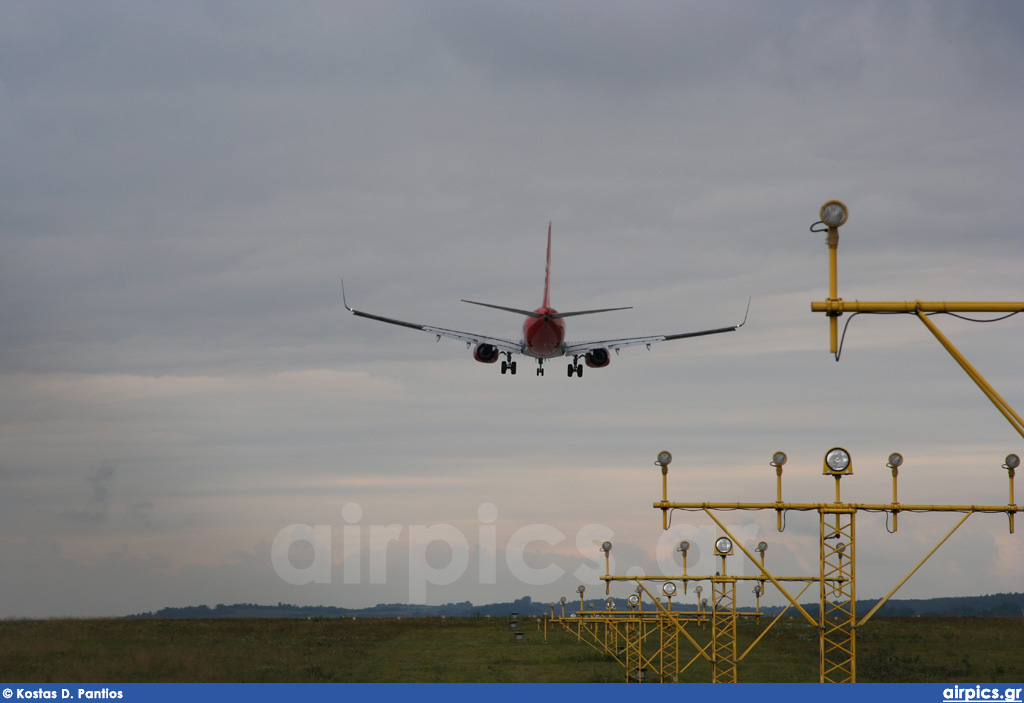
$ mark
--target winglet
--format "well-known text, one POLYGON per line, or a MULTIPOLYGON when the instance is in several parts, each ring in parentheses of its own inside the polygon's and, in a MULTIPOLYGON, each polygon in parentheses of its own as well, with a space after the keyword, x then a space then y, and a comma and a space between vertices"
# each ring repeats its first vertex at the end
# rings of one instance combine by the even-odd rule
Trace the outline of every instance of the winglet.
POLYGON ((737 329, 745 325, 749 312, 752 297, 748 297, 748 302, 743 320, 740 324, 736 326, 737 329))
POLYGON ((343 304, 345 308, 351 312, 355 313, 355 310, 347 305, 345 294, 344 284, 343 277, 341 283, 343 298, 343 304))

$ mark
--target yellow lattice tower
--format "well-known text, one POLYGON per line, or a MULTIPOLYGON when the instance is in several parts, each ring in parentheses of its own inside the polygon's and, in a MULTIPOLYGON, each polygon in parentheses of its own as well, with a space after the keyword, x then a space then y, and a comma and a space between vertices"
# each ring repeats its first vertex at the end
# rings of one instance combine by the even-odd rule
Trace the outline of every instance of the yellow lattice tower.
POLYGON ((821 549, 820 598, 820 669, 822 682, 855 682, 856 615, 855 610, 855 513, 846 511, 831 512, 824 508, 820 512, 821 549))
POLYGON ((715 541, 715 554, 721 558, 721 572, 712 579, 712 604, 713 682, 719 683, 737 682, 737 642, 736 579, 726 575, 726 557, 733 553, 733 542, 727 537, 722 537, 715 541))

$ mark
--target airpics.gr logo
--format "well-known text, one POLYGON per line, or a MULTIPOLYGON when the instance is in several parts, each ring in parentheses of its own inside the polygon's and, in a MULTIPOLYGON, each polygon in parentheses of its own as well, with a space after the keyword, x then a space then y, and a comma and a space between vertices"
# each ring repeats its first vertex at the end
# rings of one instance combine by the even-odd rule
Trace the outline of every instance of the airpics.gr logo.
POLYGON ((1019 687, 995 688, 984 687, 980 685, 972 687, 965 687, 955 686, 943 689, 943 701, 987 701, 1007 703, 1020 703, 1023 689, 1019 687))
MULTIPOLYGON (((363 508, 357 503, 348 503, 341 509, 341 562, 334 561, 335 531, 331 525, 292 524, 280 529, 270 548, 271 564, 277 576, 290 585, 331 584, 338 565, 345 585, 407 583, 409 604, 426 604, 428 586, 449 586, 466 577, 478 585, 497 585, 499 572, 528 586, 549 586, 570 573, 557 564, 536 565, 529 556, 535 543, 566 551, 566 542, 575 542, 575 557, 582 562, 571 571, 572 577, 581 583, 598 585, 606 567, 600 545, 616 535, 609 527, 599 524, 582 525, 573 539, 554 526, 535 523, 521 526, 509 535, 503 546, 498 543, 497 505, 483 502, 477 509, 478 522, 476 533, 468 535, 451 524, 417 525, 362 525, 363 508), (311 548, 312 561, 299 567, 291 562, 290 549, 298 543, 311 548), (446 547, 449 556, 446 564, 434 564, 426 555, 430 546, 446 547), (397 542, 406 559, 389 557, 389 549, 397 542), (364 560, 369 572, 366 580, 363 568, 364 560)), ((713 573, 717 566, 711 545, 718 536, 713 526, 677 524, 659 536, 654 555, 661 573, 672 573, 680 570, 675 561, 676 546, 683 537, 692 544, 689 567, 699 573, 713 573)), ((756 540, 760 528, 756 524, 728 525, 729 531, 740 540, 756 540)), ((615 571, 614 555, 609 555, 608 568, 615 571)))

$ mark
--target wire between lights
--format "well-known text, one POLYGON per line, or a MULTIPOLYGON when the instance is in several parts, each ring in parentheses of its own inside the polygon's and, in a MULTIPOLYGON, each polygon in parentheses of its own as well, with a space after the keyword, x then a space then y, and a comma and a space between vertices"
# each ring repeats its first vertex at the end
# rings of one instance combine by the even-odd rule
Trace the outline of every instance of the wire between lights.
MULTIPOLYGON (((837 351, 834 356, 837 363, 840 359, 848 327, 853 318, 861 314, 890 315, 899 315, 903 314, 912 315, 918 314, 913 311, 859 311, 851 313, 845 322, 837 351)), ((938 311, 930 313, 924 313, 929 317, 940 314, 947 315, 969 322, 980 323, 998 322, 1007 319, 1023 312, 1024 310, 1012 312, 996 318, 985 319, 973 318, 963 315, 946 311, 938 311)))

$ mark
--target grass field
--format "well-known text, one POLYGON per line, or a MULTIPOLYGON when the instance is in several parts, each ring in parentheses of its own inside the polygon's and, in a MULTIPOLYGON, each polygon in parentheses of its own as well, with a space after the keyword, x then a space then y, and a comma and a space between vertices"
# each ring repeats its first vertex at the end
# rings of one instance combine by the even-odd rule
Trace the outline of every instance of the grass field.
MULTIPOLYGON (((507 621, 495 619, 456 618, 372 619, 266 619, 124 620, 116 619, 0 620, 0 677, 9 682, 55 683, 192 682, 616 682, 625 680, 625 671, 613 658, 580 641, 572 632, 548 630, 548 642, 533 620, 522 620, 523 642, 512 642, 507 621)), ((876 618, 857 634, 857 680, 863 682, 1017 683, 1024 679, 1024 618, 876 618)), ((818 678, 818 631, 798 619, 781 620, 738 666, 740 682, 816 682, 818 678)), ((700 660, 682 674, 681 681, 710 682, 711 665, 700 660)), ((739 648, 741 652, 762 630, 752 621, 740 622, 739 648)), ((696 626, 695 638, 708 637, 696 626)), ((695 652, 688 645, 686 660, 695 652)))

